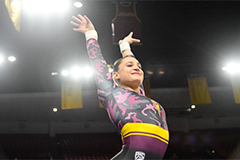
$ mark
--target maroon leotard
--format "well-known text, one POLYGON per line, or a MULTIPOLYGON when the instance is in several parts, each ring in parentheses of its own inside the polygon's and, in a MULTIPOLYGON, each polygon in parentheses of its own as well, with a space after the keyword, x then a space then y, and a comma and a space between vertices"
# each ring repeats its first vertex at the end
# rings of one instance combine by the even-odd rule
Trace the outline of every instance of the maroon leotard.
POLYGON ((110 119, 122 135, 123 145, 131 149, 138 150, 142 152, 150 152, 159 156, 160 160, 163 157, 167 147, 169 138, 168 129, 166 121, 166 117, 165 112, 163 108, 160 104, 153 100, 145 96, 144 89, 140 86, 140 94, 117 86, 113 83, 112 77, 106 62, 102 56, 100 47, 96 39, 91 38, 87 42, 87 47, 89 58, 91 62, 94 69, 98 95, 100 101, 106 109, 108 113, 110 119))

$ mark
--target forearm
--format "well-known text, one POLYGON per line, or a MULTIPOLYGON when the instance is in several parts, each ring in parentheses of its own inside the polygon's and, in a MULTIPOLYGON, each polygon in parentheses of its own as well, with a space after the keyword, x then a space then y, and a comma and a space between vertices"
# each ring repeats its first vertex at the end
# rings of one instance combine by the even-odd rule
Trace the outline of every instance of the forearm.
POLYGON ((96 36, 86 36, 87 44, 87 48, 89 59, 91 63, 94 70, 94 74, 98 91, 99 98, 101 102, 103 102, 105 96, 106 97, 112 89, 113 87, 113 82, 111 76, 111 75, 108 71, 108 69, 107 64, 102 55, 100 46, 99 45, 96 36))

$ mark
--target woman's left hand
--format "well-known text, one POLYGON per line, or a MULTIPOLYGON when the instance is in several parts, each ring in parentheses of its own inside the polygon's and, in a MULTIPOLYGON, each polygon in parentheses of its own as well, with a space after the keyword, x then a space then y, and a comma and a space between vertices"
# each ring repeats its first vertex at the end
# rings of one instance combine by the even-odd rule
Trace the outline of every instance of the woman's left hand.
POLYGON ((132 38, 133 32, 129 32, 131 33, 122 40, 125 41, 126 41, 130 44, 134 43, 138 43, 141 41, 138 39, 132 38))

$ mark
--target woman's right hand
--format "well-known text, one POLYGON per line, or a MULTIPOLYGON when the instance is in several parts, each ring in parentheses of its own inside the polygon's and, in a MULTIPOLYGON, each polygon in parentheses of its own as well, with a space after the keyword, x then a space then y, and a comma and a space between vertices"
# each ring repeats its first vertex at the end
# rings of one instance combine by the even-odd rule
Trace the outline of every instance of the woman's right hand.
POLYGON ((71 17, 77 22, 71 21, 71 25, 72 24, 78 28, 73 28, 74 31, 78 31, 84 33, 87 31, 91 30, 95 30, 94 26, 90 20, 86 15, 82 16, 83 15, 78 14, 78 17, 75 16, 71 17))

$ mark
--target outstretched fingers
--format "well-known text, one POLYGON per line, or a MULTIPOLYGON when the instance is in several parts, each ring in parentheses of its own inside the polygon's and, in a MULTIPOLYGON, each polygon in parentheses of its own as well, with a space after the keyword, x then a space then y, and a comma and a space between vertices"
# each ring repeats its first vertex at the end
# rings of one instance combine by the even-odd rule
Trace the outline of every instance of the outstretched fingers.
POLYGON ((129 37, 131 39, 132 43, 139 43, 141 41, 139 39, 133 38, 132 39, 133 32, 129 32, 131 33, 126 37, 129 37))
POLYGON ((133 43, 139 43, 140 41, 140 39, 138 39, 132 38, 133 43))
POLYGON ((84 16, 85 20, 89 23, 91 23, 90 19, 85 15, 84 16))
POLYGON ((129 35, 128 35, 122 40, 125 41, 126 41, 130 44, 134 43, 138 43, 141 41, 139 39, 133 38, 132 39, 133 33, 134 32, 130 32, 129 35))
POLYGON ((71 24, 75 25, 74 26, 78 27, 81 26, 77 23, 73 21, 71 21, 71 24))
POLYGON ((131 33, 127 36, 130 37, 132 38, 133 32, 129 32, 131 33))
POLYGON ((81 22, 80 23, 86 22, 85 15, 84 17, 80 14, 76 15, 81 19, 77 19, 81 22))
POLYGON ((76 22, 80 24, 82 21, 78 18, 76 16, 72 16, 72 17, 76 22))
POLYGON ((94 27, 92 23, 89 18, 85 15, 83 16, 80 14, 76 15, 78 16, 72 16, 72 17, 74 21, 71 21, 71 25, 72 24, 76 27, 78 28, 73 28, 74 31, 79 31, 84 33, 89 30, 94 30, 94 27))

